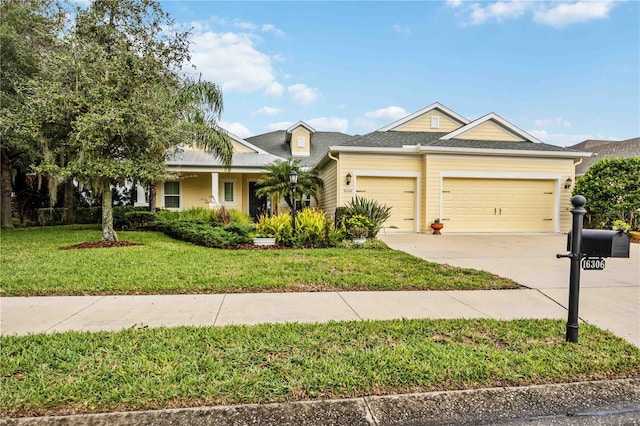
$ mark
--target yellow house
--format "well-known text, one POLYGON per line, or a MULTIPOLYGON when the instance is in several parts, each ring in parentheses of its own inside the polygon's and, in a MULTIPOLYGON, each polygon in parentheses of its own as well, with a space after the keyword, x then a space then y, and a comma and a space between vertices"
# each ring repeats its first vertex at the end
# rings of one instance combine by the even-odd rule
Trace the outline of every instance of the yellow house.
POLYGON ((266 208, 266 201, 255 198, 255 185, 265 165, 279 159, 297 158, 304 167, 317 167, 324 184, 317 205, 332 217, 336 209, 356 196, 377 200, 391 207, 391 218, 385 225, 385 232, 430 232, 430 224, 437 219, 442 221, 445 232, 561 232, 570 229, 570 200, 576 165, 590 154, 546 144, 492 112, 472 122, 437 102, 378 130, 362 136, 350 136, 342 133, 317 131, 302 120, 287 129, 241 139, 232 135, 235 152, 231 169, 225 170, 215 159, 200 151, 187 150, 167 163, 170 170, 181 173, 179 181, 163 183, 157 205, 164 208, 211 207, 222 205, 244 211, 254 216, 266 208))

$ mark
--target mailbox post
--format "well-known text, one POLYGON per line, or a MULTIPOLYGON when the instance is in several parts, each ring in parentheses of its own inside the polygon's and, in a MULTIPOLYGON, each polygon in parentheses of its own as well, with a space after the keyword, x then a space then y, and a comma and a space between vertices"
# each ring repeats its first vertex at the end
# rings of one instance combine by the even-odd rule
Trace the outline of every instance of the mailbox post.
POLYGON ((585 196, 577 195, 570 199, 574 207, 571 211, 573 218, 571 231, 568 235, 567 248, 571 253, 564 255, 558 253, 557 258, 570 258, 571 262, 570 271, 568 318, 566 329, 566 342, 578 343, 578 315, 580 280, 580 273, 581 267, 585 269, 604 269, 604 258, 612 257, 617 258, 628 258, 630 249, 630 238, 628 233, 621 231, 595 230, 583 230, 583 217, 587 211, 583 208, 586 203, 585 196))
POLYGON ((578 195, 572 198, 571 202, 574 207, 571 211, 572 215, 572 233, 573 237, 569 256, 571 260, 570 273, 568 317, 566 328, 566 341, 577 343, 578 339, 579 318, 578 315, 579 297, 580 277, 580 266, 581 256, 580 252, 582 236, 583 221, 586 211, 584 208, 586 201, 585 197, 578 195))

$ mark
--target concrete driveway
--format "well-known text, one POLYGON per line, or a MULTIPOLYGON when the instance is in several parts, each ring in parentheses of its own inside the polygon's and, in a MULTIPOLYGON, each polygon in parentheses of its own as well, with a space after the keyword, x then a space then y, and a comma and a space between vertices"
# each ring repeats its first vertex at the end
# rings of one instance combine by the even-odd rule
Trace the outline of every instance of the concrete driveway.
MULTIPOLYGON (((488 271, 512 279, 529 288, 536 289, 562 306, 566 309, 568 302, 569 272, 570 259, 557 259, 555 254, 566 254, 566 234, 502 234, 484 235, 480 234, 450 235, 444 234, 439 236, 428 234, 387 234, 378 236, 393 249, 401 250, 429 261, 462 267, 488 271)), ((581 282, 579 316, 582 320, 610 330, 640 346, 640 244, 631 244, 630 259, 606 259, 606 266, 604 271, 581 271, 581 282)))

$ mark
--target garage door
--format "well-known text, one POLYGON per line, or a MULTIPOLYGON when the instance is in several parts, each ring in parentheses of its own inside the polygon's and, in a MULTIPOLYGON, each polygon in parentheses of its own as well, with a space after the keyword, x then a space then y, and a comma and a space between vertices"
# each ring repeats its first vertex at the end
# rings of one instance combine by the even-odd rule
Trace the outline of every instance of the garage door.
POLYGON ((554 232, 555 180, 487 179, 461 178, 444 178, 442 200, 443 206, 443 221, 446 232, 554 232))
POLYGON ((415 188, 416 178, 372 177, 358 176, 356 182, 356 194, 360 197, 374 200, 391 207, 391 215, 390 219, 386 221, 384 225, 386 232, 415 232, 415 225, 416 221, 415 212, 415 188))

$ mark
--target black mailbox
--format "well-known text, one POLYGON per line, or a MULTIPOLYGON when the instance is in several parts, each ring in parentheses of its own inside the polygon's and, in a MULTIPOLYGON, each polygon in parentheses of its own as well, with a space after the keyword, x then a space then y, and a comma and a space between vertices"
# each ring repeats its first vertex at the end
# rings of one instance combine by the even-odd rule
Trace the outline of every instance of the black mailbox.
MULTIPOLYGON (((586 229, 582 231, 582 239, 580 251, 582 255, 589 257, 598 257, 629 258, 630 244, 630 235, 626 232, 622 231, 602 230, 590 230, 586 229)), ((570 251, 572 242, 572 232, 568 233, 567 251, 570 251)))

